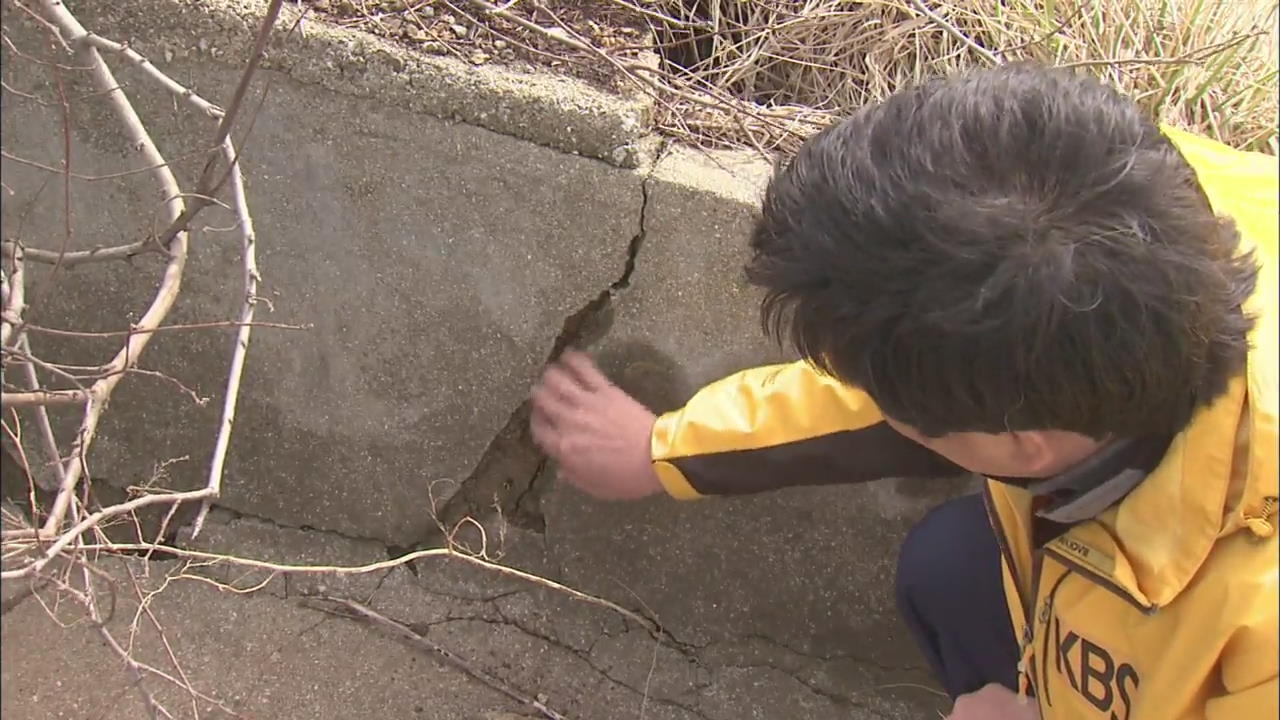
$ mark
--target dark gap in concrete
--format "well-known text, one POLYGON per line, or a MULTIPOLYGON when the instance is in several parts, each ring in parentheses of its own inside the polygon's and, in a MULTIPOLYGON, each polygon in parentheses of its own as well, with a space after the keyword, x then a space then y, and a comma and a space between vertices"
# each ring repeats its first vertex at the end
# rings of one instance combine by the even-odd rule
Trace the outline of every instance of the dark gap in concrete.
MULTIPOLYGON (((451 529, 468 516, 479 520, 498 513, 514 526, 540 533, 545 532, 545 522, 540 502, 554 479, 548 470, 547 458, 535 444, 529 426, 531 403, 526 398, 513 411, 504 425, 491 440, 473 470, 456 491, 436 512, 441 525, 451 529)), ((586 348, 608 335, 614 320, 613 301, 630 286, 638 258, 645 241, 650 175, 640 183, 641 197, 637 231, 630 240, 624 266, 619 276, 564 321, 547 357, 547 363, 553 362, 570 347, 586 348)), ((443 532, 434 527, 413 548, 436 546, 444 542, 443 532)))

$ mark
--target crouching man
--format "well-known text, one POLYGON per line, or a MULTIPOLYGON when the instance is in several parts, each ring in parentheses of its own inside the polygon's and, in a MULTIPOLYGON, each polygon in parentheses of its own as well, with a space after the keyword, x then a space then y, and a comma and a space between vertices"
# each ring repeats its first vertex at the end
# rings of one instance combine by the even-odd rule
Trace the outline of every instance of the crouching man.
POLYGON ((900 551, 897 584, 899 611, 954 705, 952 719, 1135 720, 1268 718, 1277 716, 1277 404, 1277 161, 1155 125, 1132 103, 1093 79, 1030 66, 1010 66, 941 80, 903 91, 814 136, 771 180, 752 237, 748 279, 764 289, 763 326, 804 358, 798 363, 742 371, 700 390, 682 409, 657 417, 608 381, 583 354, 570 354, 547 370, 534 393, 533 432, 566 481, 599 498, 630 499, 664 491, 678 499, 764 491, 782 486, 980 473, 987 478, 983 493, 937 506, 911 531, 900 551))

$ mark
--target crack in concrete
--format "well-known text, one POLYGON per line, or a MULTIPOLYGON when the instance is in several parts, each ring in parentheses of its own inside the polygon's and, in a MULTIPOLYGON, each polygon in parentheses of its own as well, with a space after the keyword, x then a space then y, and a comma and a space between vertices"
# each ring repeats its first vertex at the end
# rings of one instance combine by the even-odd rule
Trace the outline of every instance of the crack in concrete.
MULTIPOLYGON (((307 524, 291 525, 269 517, 215 503, 212 508, 229 516, 231 520, 250 520, 262 523, 276 529, 285 530, 307 532, 333 536, 350 542, 371 543, 383 547, 389 547, 385 540, 379 538, 347 534, 339 530, 312 526, 307 524)), ((190 528, 184 525, 182 529, 190 528)))
MULTIPOLYGON (((574 647, 555 637, 547 635, 527 627, 504 613, 501 608, 495 605, 494 609, 501 620, 496 620, 485 618, 464 618, 489 625, 509 627, 533 639, 572 654, 607 681, 642 698, 647 697, 649 703, 672 707, 706 720, 713 720, 695 707, 670 698, 657 697, 641 688, 636 687, 612 675, 607 668, 602 667, 594 662, 590 651, 584 651, 574 647)), ((698 664, 697 658, 688 658, 693 664, 698 664)))
MULTIPOLYGON (((529 426, 531 403, 526 398, 512 412, 503 426, 491 440, 472 471, 453 494, 436 512, 442 527, 451 528, 468 516, 479 520, 497 513, 515 526, 541 533, 545 533, 545 520, 540 501, 552 482, 546 471, 548 459, 535 444, 529 426)), ((637 231, 629 240, 624 265, 619 275, 594 297, 565 319, 545 362, 551 363, 570 347, 588 347, 607 335, 614 321, 613 302, 630 287, 645 238, 652 169, 641 181, 637 231)), ((439 528, 433 528, 414 545, 415 549, 439 544, 445 539, 439 528)))
POLYGON ((795 671, 766 663, 748 663, 744 664, 729 664, 718 666, 723 669, 734 669, 751 671, 760 670, 768 670, 785 676, 803 687, 812 694, 821 698, 842 709, 856 708, 873 714, 879 717, 884 717, 879 712, 846 694, 824 688, 816 682, 803 677, 795 671))
MULTIPOLYGON (((906 671, 918 671, 924 668, 908 665, 903 666, 886 664, 871 656, 850 652, 837 652, 822 654, 805 651, 772 637, 759 633, 748 633, 737 637, 741 640, 751 642, 760 642, 787 653, 808 660, 823 662, 849 661, 860 666, 868 666, 884 672, 892 673, 906 671)), ((730 641, 717 644, 716 651, 729 652, 721 646, 730 644, 734 641, 730 641)))

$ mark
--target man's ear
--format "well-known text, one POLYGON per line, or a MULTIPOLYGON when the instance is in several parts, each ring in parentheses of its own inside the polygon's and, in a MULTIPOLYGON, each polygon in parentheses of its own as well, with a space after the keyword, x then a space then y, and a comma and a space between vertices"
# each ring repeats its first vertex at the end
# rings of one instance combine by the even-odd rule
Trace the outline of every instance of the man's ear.
POLYGON ((1054 473, 1059 463, 1059 459, 1047 432, 1039 430, 1029 430, 1012 432, 1014 451, 1017 458, 1019 466, 1025 469, 1027 474, 1033 476, 1046 476, 1054 473))

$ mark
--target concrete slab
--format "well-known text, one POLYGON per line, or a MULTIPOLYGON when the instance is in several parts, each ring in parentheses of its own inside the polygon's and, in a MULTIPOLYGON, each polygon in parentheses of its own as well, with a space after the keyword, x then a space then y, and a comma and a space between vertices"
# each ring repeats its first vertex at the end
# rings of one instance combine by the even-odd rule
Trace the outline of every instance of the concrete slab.
MULTIPOLYGON (((266 299, 259 320, 308 326, 305 331, 259 330, 254 335, 222 497, 228 507, 296 526, 314 526, 408 546, 430 528, 428 488, 435 480, 464 478, 526 392, 566 318, 621 274, 641 208, 640 175, 466 125, 455 125, 374 100, 332 92, 268 71, 271 95, 257 116, 244 160, 266 299)), ((95 446, 94 475, 127 484, 149 480, 159 461, 187 457, 166 469, 171 486, 202 484, 220 411, 230 347, 227 331, 162 334, 152 343, 143 366, 170 372, 212 402, 200 408, 171 386, 151 377, 123 382, 95 446)), ((49 292, 32 317, 55 327, 121 330, 123 307, 139 313, 157 276, 157 261, 145 257, 132 264, 84 267, 62 273, 59 282, 75 292, 49 292)), ((239 296, 238 248, 223 229, 234 222, 219 209, 199 218, 183 294, 170 323, 234 318, 239 296)), ((116 183, 74 183, 72 248, 120 243, 146 231, 156 203, 148 178, 139 174, 116 183)), ((5 228, 42 247, 61 236, 61 193, 38 193, 48 174, 6 160, 2 172, 16 194, 3 204, 5 228)), ((73 142, 75 165, 84 175, 115 172, 134 164, 101 107, 86 101, 73 142)), ((56 165, 62 142, 52 110, 15 98, 4 105, 5 145, 56 165)), ((173 110, 171 99, 137 82, 140 111, 172 158, 197 150, 214 128, 173 110)), ((237 72, 208 58, 175 59, 170 70, 214 98, 229 98, 237 72)), ((103 362, 109 343, 36 339, 38 349, 77 362, 103 362)), ((198 156, 179 163, 183 176, 194 176, 203 162, 198 156)))

